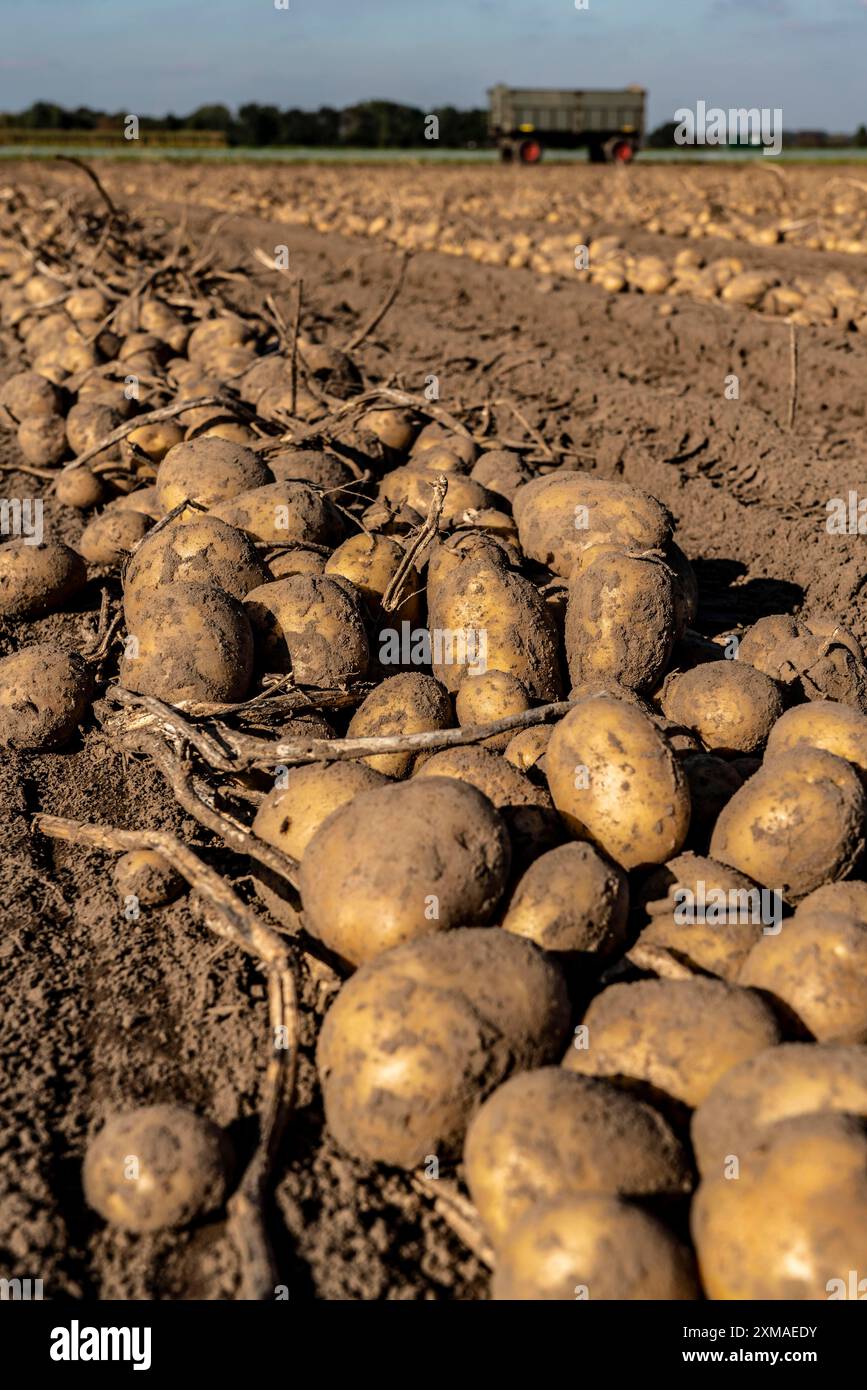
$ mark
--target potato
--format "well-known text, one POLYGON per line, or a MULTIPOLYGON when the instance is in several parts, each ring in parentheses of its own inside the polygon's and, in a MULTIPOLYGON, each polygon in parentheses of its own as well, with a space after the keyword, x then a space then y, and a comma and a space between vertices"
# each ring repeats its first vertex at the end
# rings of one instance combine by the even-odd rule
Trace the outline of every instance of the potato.
POLYGON ((469 435, 456 433, 440 425, 436 422, 432 421, 419 432, 410 452, 414 461, 418 461, 423 467, 427 466, 425 456, 433 449, 446 448, 465 464, 468 470, 475 461, 477 452, 476 445, 469 435))
POLYGON ((769 677, 747 665, 725 660, 702 664, 668 678, 663 689, 661 706, 668 718, 695 731, 710 752, 726 755, 759 753, 764 746, 774 725, 783 713, 783 703, 779 688, 769 677))
POLYGON ((681 849, 689 827, 690 807, 687 780, 666 739, 641 710, 623 701, 603 696, 581 700, 554 728, 545 758, 546 772, 554 804, 574 837, 590 840, 625 869, 665 862, 681 849))
POLYGON ((647 691, 655 688, 670 662, 675 638, 675 612, 674 579, 667 567, 656 558, 632 556, 614 549, 598 546, 584 555, 582 565, 571 578, 566 614, 565 637, 570 677, 574 686, 585 684, 620 684, 630 689, 647 691))
POLYGON ((104 498, 104 487, 99 477, 95 475, 86 467, 63 469, 55 480, 54 489, 55 495, 59 503, 82 510, 87 510, 97 505, 104 498))
POLYGON ((327 558, 326 554, 310 550, 293 548, 282 551, 271 558, 267 565, 268 572, 272 580, 287 578, 297 574, 323 574, 327 558))
POLYGON ((93 518, 84 529, 78 543, 79 552, 90 563, 101 565, 117 565, 135 549, 148 532, 152 523, 149 517, 130 509, 111 508, 93 518))
POLYGON ((810 702, 790 709, 777 720, 769 737, 766 755, 767 760, 805 746, 823 749, 850 762, 863 774, 867 775, 867 717, 859 710, 847 705, 825 700, 810 702))
MULTIPOLYGON (((405 548, 391 537, 378 534, 367 535, 360 533, 350 537, 336 548, 325 564, 324 573, 332 577, 341 576, 351 582, 361 594, 372 621, 392 632, 406 622, 414 627, 421 621, 422 607, 420 595, 421 583, 417 570, 411 565, 400 588, 398 608, 386 615, 382 608, 382 600, 399 566, 406 558, 405 548)), ((380 630, 379 641, 381 648, 385 639, 380 630)))
MULTIPOLYGON (((428 514, 434 495, 434 487, 438 474, 414 463, 393 470, 385 475, 378 488, 378 495, 392 510, 407 504, 424 517, 428 514)), ((440 521, 442 527, 447 530, 460 523, 466 512, 487 508, 496 508, 498 498, 480 484, 459 473, 450 473, 440 521)))
POLYGON ((77 654, 65 651, 51 643, 38 643, 0 659, 0 744, 8 747, 42 750, 61 746, 73 737, 89 706, 92 690, 92 680, 88 667, 77 654))
POLYGON ((771 1008, 757 994, 722 981, 698 978, 693 980, 649 979, 609 986, 593 999, 582 1021, 587 1031, 586 1048, 570 1047, 563 1064, 567 1069, 587 1075, 622 1079, 643 1085, 692 1109, 703 1101, 721 1076, 736 1064, 779 1041, 780 1031, 771 1008))
MULTIPOLYGON (((455 709, 459 725, 465 729, 494 722, 500 719, 525 712, 531 708, 530 696, 521 682, 513 674, 496 670, 490 670, 477 675, 467 674, 459 687, 455 702, 455 709)), ((514 735, 508 731, 482 741, 481 747, 495 751, 504 751, 514 735)))
POLYGON ((513 893, 501 925, 503 929, 528 938, 545 950, 602 961, 622 950, 625 942, 629 907, 628 879, 620 868, 606 859, 587 843, 577 842, 560 846, 541 855, 524 874, 513 893))
POLYGON ((535 1204, 504 1236, 500 1246, 492 1284, 493 1301, 608 1300, 695 1300, 701 1297, 692 1253, 658 1220, 634 1204, 610 1195, 568 1194, 535 1204))
POLYGON ((159 1104, 110 1115, 102 1129, 89 1142, 83 1165, 83 1185, 86 1202, 111 1225, 139 1234, 184 1225, 222 1205, 226 1189, 227 1147, 224 1136, 216 1126, 192 1112, 175 1105, 159 1104))
MULTIPOLYGON (((346 805, 360 792, 375 789, 386 784, 386 779, 362 762, 338 761, 289 768, 285 775, 285 785, 279 785, 269 792, 259 806, 253 824, 254 834, 296 861, 301 860, 312 838, 331 813, 346 805)), ((289 737, 283 729, 281 737, 289 737)))
POLYGON ((175 420, 169 419, 153 424, 140 426, 127 435, 124 445, 129 446, 143 454, 156 463, 160 463, 170 449, 184 440, 184 428, 175 420))
POLYGON ((351 496, 360 486, 350 466, 334 455, 316 449, 288 448, 268 454, 268 466, 277 482, 299 481, 315 485, 325 490, 333 500, 340 501, 344 498, 343 488, 351 496))
POLYGON ((409 410, 380 408, 367 411, 359 420, 359 427, 370 432, 390 449, 404 453, 409 449, 419 429, 418 421, 409 410))
POLYGON ((767 1128, 747 1151, 739 1154, 740 1176, 732 1181, 728 1173, 714 1173, 703 1179, 691 1207, 691 1227, 705 1293, 712 1300, 826 1300, 829 1296, 846 1297, 850 1271, 861 1271, 867 1242, 867 1125, 853 1116, 822 1114, 791 1118, 767 1128))
POLYGON ((816 910, 785 922, 779 936, 766 936, 754 946, 740 970, 740 983, 763 991, 783 1006, 784 1013, 792 1016, 794 1023, 821 1042, 837 1041, 859 1043, 867 1041, 867 924, 843 913, 816 910))
POLYGON ((362 967, 341 990, 325 1018, 318 1042, 317 1060, 328 1128, 343 1147, 360 1158, 411 1168, 430 1155, 444 1163, 459 1156, 468 1120, 485 1095, 511 1072, 548 1063, 565 1041, 569 1020, 568 998, 561 970, 528 943, 495 929, 463 928, 443 936, 424 937, 395 948, 362 967))
POLYGON ((359 600, 334 580, 316 574, 299 574, 251 589, 243 603, 254 630, 261 659, 269 671, 292 672, 296 684, 327 688, 366 675, 369 663, 369 650, 359 600))
POLYGON ((139 322, 143 330, 155 334, 177 352, 182 352, 186 346, 191 331, 189 326, 182 321, 171 307, 155 297, 147 296, 140 301, 139 322))
MULTIPOLYGON (((347 731, 349 738, 412 734, 449 728, 454 722, 451 701, 443 687, 431 677, 419 672, 405 672, 385 679, 367 695, 353 716, 347 731)), ((417 761, 417 755, 407 751, 388 754, 372 755, 363 760, 368 766, 387 777, 400 778, 407 776, 417 761)))
POLYGON ((606 481, 586 474, 562 470, 535 479, 518 489, 513 498, 513 513, 518 526, 522 549, 527 557, 546 565, 565 578, 583 565, 586 552, 599 545, 613 545, 628 551, 664 550, 671 538, 673 521, 667 509, 648 493, 624 483, 606 481))
POLYGON ((162 514, 156 500, 156 490, 153 485, 143 486, 134 486, 129 493, 122 493, 108 505, 113 509, 127 509, 140 512, 154 520, 160 519, 162 514))
POLYGON ((0 388, 0 423, 17 424, 22 420, 59 415, 61 410, 61 395, 54 383, 35 371, 23 371, 10 376, 0 388))
POLYGON ((491 921, 505 887, 510 861, 510 846, 505 824, 493 806, 477 789, 444 777, 379 788, 359 795, 332 814, 321 826, 307 846, 301 867, 299 883, 308 930, 350 964, 357 965, 408 939, 462 925, 481 925, 491 921))
POLYGON ((187 346, 187 354, 190 360, 194 362, 207 364, 208 360, 224 348, 234 348, 243 346, 250 340, 252 333, 250 325, 237 315, 223 314, 217 317, 201 322, 195 327, 190 335, 187 346))
POLYGON ((324 344, 314 342, 302 334, 298 340, 298 350, 307 372, 318 382, 322 383, 330 393, 344 399, 355 392, 361 385, 361 376, 351 357, 343 350, 324 344))
POLYGON ((783 684, 791 686, 803 699, 839 701, 867 713, 867 667, 863 651, 851 632, 831 620, 811 618, 804 621, 784 615, 773 615, 759 620, 743 635, 738 647, 738 660, 746 662, 783 684))
POLYGON ((504 752, 505 759, 522 772, 527 772, 536 767, 541 767, 544 759, 553 729, 553 725, 539 725, 523 729, 511 736, 504 752))
POLYGON ((129 633, 120 670, 120 683, 128 689, 174 704, 184 701, 239 702, 247 693, 253 670, 253 639, 244 607, 218 587, 184 581, 155 589, 143 596, 128 619, 129 633))
POLYGON ((813 911, 822 912, 841 913, 867 923, 867 882, 848 880, 823 885, 802 899, 796 908, 795 916, 799 918, 808 915, 813 911))
POLYGON ((453 533, 440 542, 433 542, 428 552, 427 577, 427 592, 429 605, 442 587, 446 579, 466 561, 488 561, 501 567, 519 564, 520 557, 502 537, 472 530, 464 530, 453 533))
POLYGON ((787 903, 795 903, 822 884, 849 876, 864 850, 864 824, 867 802, 859 776, 849 763, 823 750, 800 748, 772 759, 734 794, 721 813, 710 841, 710 856, 737 869, 761 885, 779 891, 787 903))
POLYGON ((478 1110, 468 1127, 463 1157, 467 1184, 485 1231, 498 1251, 513 1228, 539 1201, 582 1194, 601 1194, 638 1197, 683 1195, 691 1189, 690 1161, 664 1118, 648 1105, 605 1082, 576 1075, 557 1067, 545 1067, 513 1077, 495 1090, 478 1110))
POLYGON ((693 1115, 691 1130, 693 1147, 701 1173, 713 1177, 723 1173, 730 1157, 744 1154, 773 1124, 798 1116, 832 1112, 847 1112, 867 1118, 867 1047, 829 1044, 785 1043, 761 1052, 732 1068, 722 1077, 693 1115))
POLYGON ((550 611, 534 586, 520 575, 507 569, 504 563, 485 560, 464 561, 428 595, 433 674, 451 691, 457 690, 466 674, 497 669, 517 677, 532 698, 547 701, 557 699, 561 689, 558 636, 550 611))
POLYGON ((166 513, 187 498, 209 508, 274 481, 270 471, 257 454, 242 446, 218 439, 200 438, 178 444, 168 451, 159 466, 156 485, 158 502, 166 513))
POLYGON ((118 859, 113 870, 114 885, 122 900, 134 898, 142 905, 152 907, 164 906, 180 896, 186 887, 184 881, 162 855, 155 851, 143 849, 126 852, 118 859))
POLYGON ((271 545, 279 545, 298 542, 304 545, 335 545, 343 534, 343 521, 329 500, 304 483, 279 483, 275 482, 242 493, 213 507, 211 514, 246 532, 255 539, 271 545))
POLYGON ((37 467, 53 467, 62 461, 68 452, 64 417, 57 415, 43 415, 22 420, 18 427, 17 434, 18 445, 27 462, 37 467))
POLYGON ((86 565, 79 555, 61 542, 47 541, 33 546, 26 540, 15 540, 0 545, 0 617, 15 618, 38 615, 58 609, 82 589, 87 579, 86 565))
POLYGON ((473 481, 480 483, 495 494, 506 499, 511 503, 519 487, 524 483, 530 481, 532 474, 528 466, 523 463, 519 454, 505 450, 494 449, 483 452, 472 468, 470 476, 473 481))
POLYGON ((135 614, 152 593, 162 591, 179 582, 195 582, 220 587, 238 601, 267 581, 268 573, 247 534, 210 515, 193 512, 189 521, 170 523, 141 544, 127 568, 124 578, 124 610, 128 623, 133 622, 135 614))
MULTIPOLYGON (((86 401, 73 406, 66 418, 66 433, 70 449, 77 456, 94 447, 124 423, 124 415, 112 406, 86 401)), ((112 445, 93 456, 92 464, 119 457, 119 445, 112 445)))
POLYGON ((642 931, 633 950, 638 964, 648 949, 698 971, 714 975, 731 983, 736 982, 741 966, 755 943, 761 938, 764 927, 774 928, 781 915, 781 903, 741 874, 708 858, 687 852, 671 860, 644 890, 651 895, 646 905, 651 921, 642 931), (657 883, 660 896, 653 898, 657 883))

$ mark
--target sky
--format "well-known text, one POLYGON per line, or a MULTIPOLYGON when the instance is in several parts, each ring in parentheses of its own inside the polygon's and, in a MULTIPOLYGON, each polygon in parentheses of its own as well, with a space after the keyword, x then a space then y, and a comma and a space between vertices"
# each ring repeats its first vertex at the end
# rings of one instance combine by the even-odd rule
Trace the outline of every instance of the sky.
POLYGON ((142 115, 183 114, 212 101, 235 107, 248 101, 309 108, 381 97, 429 110, 446 103, 464 107, 486 105, 486 88, 501 81, 513 86, 618 87, 636 82, 648 89, 650 127, 672 118, 675 109, 703 100, 710 106, 781 107, 784 127, 849 131, 867 120, 867 0, 576 0, 512 0, 285 0, 219 0, 0 0, 0 111, 17 111, 39 99, 142 115))

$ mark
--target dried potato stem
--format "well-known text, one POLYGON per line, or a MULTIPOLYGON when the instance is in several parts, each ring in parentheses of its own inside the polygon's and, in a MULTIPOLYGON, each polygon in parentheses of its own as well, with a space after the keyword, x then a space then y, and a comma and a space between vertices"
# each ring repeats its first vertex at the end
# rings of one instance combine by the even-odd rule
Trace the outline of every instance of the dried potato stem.
POLYGON ((493 1248, 485 1236, 475 1207, 460 1191, 455 1184, 443 1179, 428 1179, 416 1173, 410 1179, 413 1189, 432 1204, 437 1213, 470 1251, 491 1270, 494 1266, 495 1260, 493 1248))
POLYGON ((448 489, 448 477, 441 473, 433 486, 433 494, 426 520, 401 560, 382 597, 381 605, 383 612, 391 612, 400 606, 404 581, 417 556, 427 543, 435 537, 438 532, 440 519, 448 489))

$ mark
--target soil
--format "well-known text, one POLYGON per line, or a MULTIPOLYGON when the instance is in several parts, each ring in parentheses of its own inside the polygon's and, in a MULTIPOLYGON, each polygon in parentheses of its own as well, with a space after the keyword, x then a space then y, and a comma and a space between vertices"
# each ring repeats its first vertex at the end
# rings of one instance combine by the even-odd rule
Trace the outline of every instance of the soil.
MULTIPOLYGON (((447 410, 510 399, 549 443, 577 449, 582 467, 639 485, 663 499, 677 518, 679 544, 695 563, 702 599, 697 627, 710 635, 771 612, 798 611, 834 616, 867 640, 866 564, 862 538, 826 533, 827 499, 867 491, 866 338, 834 327, 800 328, 799 400, 794 430, 788 430, 789 330, 785 323, 736 306, 607 293, 587 283, 422 250, 410 262, 398 302, 356 355, 365 376, 419 392, 434 373, 447 410), (725 399, 726 377, 739 376, 740 399, 725 399)), ((212 937, 183 900, 128 922, 111 884, 111 857, 32 835, 29 820, 38 811, 116 826, 166 828, 203 852, 247 896, 252 892, 247 863, 224 850, 178 808, 157 770, 141 759, 125 761, 91 722, 74 745, 56 755, 6 755, 0 764, 0 1008, 5 1023, 0 1079, 0 1276, 42 1278, 47 1298, 231 1299, 238 1271, 221 1221, 135 1238, 109 1229, 84 1205, 80 1175, 84 1146, 112 1108, 171 1099, 209 1115, 228 1130, 240 1166, 254 1147, 267 1012, 263 979, 252 964, 212 937)), ((313 1059, 318 1024, 336 985, 330 973, 306 957, 302 963, 302 1048, 297 1109, 284 1141, 269 1226, 290 1299, 477 1299, 487 1297, 487 1272, 401 1174, 365 1167, 338 1151, 324 1129, 313 1059)), ((275 279, 253 259, 252 248, 284 243, 304 283, 306 328, 339 345, 381 304, 396 270, 390 245, 278 222, 243 211, 224 222, 216 242, 220 262, 249 267, 247 282, 233 287, 239 305, 260 303, 275 279)), ((100 166, 108 189, 132 208, 159 213, 172 228, 186 205, 193 233, 203 236, 218 202, 232 211, 232 170, 136 171, 100 166)), ((0 656, 48 636, 73 648, 94 630, 101 591, 97 575, 72 609, 24 624, 0 623, 0 656)), ((4 497, 45 496, 46 526, 73 544, 83 526, 81 514, 54 504, 47 484, 15 471, 3 474, 4 497)), ((726 242, 726 252, 813 276, 852 258, 782 246, 758 249, 726 242)), ((8 165, 3 178, 65 189, 76 176, 8 165)), ((656 247, 666 239, 629 226, 618 228, 626 247, 656 247)), ((281 167, 268 178, 283 203, 292 198, 294 171, 281 167)), ((500 436, 523 437, 523 427, 505 405, 495 411, 500 436)), ((25 365, 6 338, 0 347, 0 380, 25 365)), ((0 432, 0 463, 21 461, 13 434, 0 432)), ((573 170, 545 172, 564 180, 581 176, 573 170)))

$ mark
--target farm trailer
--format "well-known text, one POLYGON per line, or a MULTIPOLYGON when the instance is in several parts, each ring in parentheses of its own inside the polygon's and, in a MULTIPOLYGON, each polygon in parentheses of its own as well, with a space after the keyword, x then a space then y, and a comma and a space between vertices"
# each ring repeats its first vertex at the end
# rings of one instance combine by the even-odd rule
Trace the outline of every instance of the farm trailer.
POLYGON ((538 164, 546 147, 561 149, 587 147, 592 162, 629 162, 641 146, 644 133, 646 91, 634 85, 621 90, 602 90, 514 89, 501 84, 489 89, 489 133, 498 146, 504 161, 517 159, 526 164, 538 164))

